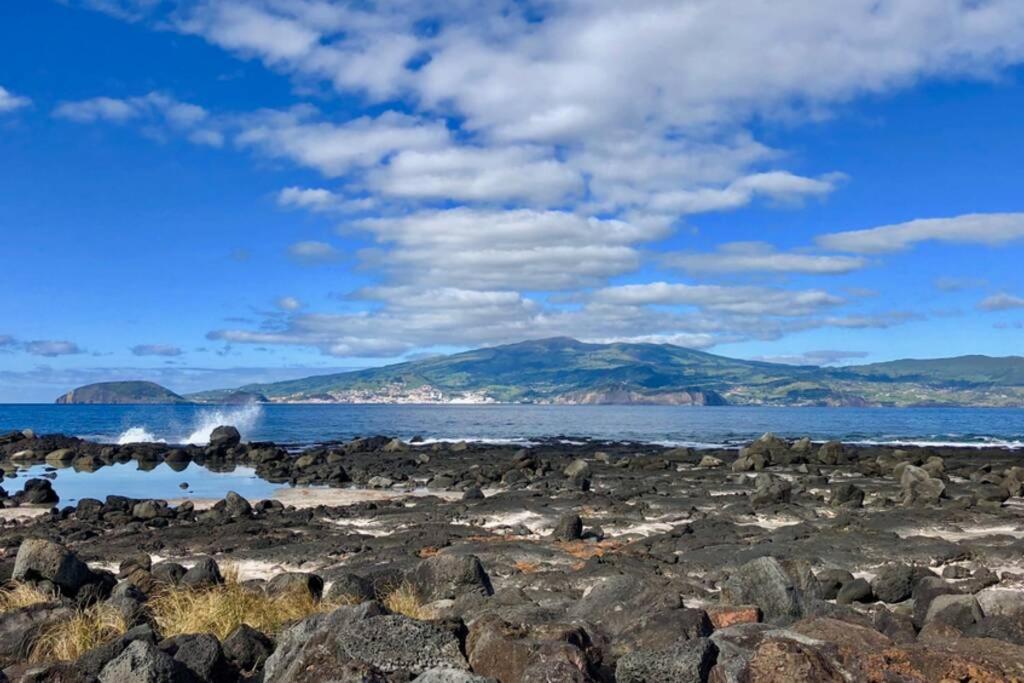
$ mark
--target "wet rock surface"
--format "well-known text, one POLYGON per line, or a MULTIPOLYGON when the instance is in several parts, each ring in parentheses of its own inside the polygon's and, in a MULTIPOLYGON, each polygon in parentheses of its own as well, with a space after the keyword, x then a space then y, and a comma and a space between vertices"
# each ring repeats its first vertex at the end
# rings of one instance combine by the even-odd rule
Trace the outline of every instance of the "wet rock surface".
POLYGON ((141 471, 162 462, 181 467, 191 462, 216 471, 252 466, 260 477, 298 487, 277 498, 256 501, 226 491, 222 501, 171 502, 104 496, 62 503, 45 477, 18 491, 0 488, 0 582, 31 585, 48 601, 0 611, 0 666, 10 680, 521 681, 849 681, 1012 680, 1024 678, 1024 475, 1013 451, 988 448, 898 448, 786 440, 769 434, 744 448, 704 450, 552 438, 525 447, 476 443, 406 443, 384 435, 296 451, 278 443, 243 443, 235 430, 224 428, 208 446, 97 444, 69 437, 14 434, 0 438, 0 462, 9 472, 35 464, 90 472, 115 463, 137 462, 141 471), (162 633, 151 604, 166 591, 217 591, 233 584, 267 597, 299 595, 311 608, 273 632, 238 624, 223 633, 162 633), (33 642, 50 627, 93 605, 112 605, 130 616, 132 630, 71 661, 33 660, 33 642))

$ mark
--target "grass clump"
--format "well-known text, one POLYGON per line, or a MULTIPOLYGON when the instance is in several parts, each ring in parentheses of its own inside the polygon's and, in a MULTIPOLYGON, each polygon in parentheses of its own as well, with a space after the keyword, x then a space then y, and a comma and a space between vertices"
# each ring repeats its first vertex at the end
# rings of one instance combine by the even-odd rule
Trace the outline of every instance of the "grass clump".
POLYGON ((0 589, 0 613, 16 610, 38 604, 53 602, 55 596, 26 583, 17 582, 0 589))
POLYGON ((62 661, 75 661, 89 650, 124 634, 128 628, 128 623, 124 616, 116 607, 103 603, 98 603, 78 611, 71 619, 57 623, 43 630, 33 644, 30 660, 35 662, 62 661))
POLYGON ((223 640, 239 625, 246 624, 264 633, 274 634, 291 624, 316 613, 330 611, 345 602, 336 600, 318 600, 307 591, 301 588, 276 595, 271 595, 239 584, 237 571, 224 571, 224 584, 202 588, 170 588, 155 595, 148 602, 149 609, 165 637, 191 633, 211 633, 223 640))
POLYGON ((386 593, 383 597, 382 603, 391 612, 404 615, 414 619, 427 619, 427 611, 412 585, 407 582, 404 582, 386 593))

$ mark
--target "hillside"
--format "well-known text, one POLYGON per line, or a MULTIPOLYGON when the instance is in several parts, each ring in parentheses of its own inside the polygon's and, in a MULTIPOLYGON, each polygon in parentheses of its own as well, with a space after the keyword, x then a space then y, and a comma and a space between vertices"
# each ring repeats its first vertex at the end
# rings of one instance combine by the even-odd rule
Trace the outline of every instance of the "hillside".
POLYGON ((105 382, 86 385, 65 393, 56 399, 56 404, 167 404, 190 403, 187 399, 155 383, 143 381, 122 381, 120 382, 105 382))
POLYGON ((918 361, 901 361, 846 368, 824 368, 739 360, 665 344, 590 344, 563 337, 525 342, 363 370, 191 395, 192 400, 216 402, 235 392, 253 392, 279 402, 335 402, 354 403, 515 402, 544 403, 718 405, 1024 405, 1024 359, 975 357, 918 361))

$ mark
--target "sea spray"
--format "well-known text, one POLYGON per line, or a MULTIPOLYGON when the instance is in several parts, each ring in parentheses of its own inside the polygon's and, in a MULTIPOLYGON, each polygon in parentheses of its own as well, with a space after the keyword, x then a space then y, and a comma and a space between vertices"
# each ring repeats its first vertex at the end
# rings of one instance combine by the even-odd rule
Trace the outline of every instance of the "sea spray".
POLYGON ((255 402, 229 409, 218 409, 204 410, 197 414, 193 431, 181 442, 191 445, 205 445, 209 443, 211 434, 216 427, 223 425, 235 426, 243 436, 257 424, 263 413, 261 406, 255 402))
POLYGON ((116 443, 122 445, 137 443, 164 442, 163 440, 158 439, 149 431, 144 427, 138 426, 134 426, 125 430, 117 436, 116 443))

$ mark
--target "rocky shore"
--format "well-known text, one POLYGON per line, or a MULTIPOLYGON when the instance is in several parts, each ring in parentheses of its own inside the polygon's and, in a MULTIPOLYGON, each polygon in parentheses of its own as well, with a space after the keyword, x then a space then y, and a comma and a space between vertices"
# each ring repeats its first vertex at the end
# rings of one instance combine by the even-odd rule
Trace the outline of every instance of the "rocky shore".
POLYGON ((137 462, 140 469, 195 463, 220 472, 247 465, 268 481, 293 483, 285 497, 252 502, 232 493, 211 505, 109 496, 62 504, 47 478, 29 480, 20 491, 0 491, 0 666, 6 679, 30 681, 419 681, 423 682, 696 681, 1024 681, 1024 473, 1019 453, 1002 449, 869 447, 764 437, 742 449, 704 450, 552 438, 526 448, 478 443, 409 443, 380 436, 297 451, 270 443, 242 443, 233 427, 216 429, 209 446, 104 445, 58 435, 0 435, 0 466, 9 473, 34 464, 92 472, 116 463, 137 462), (61 626, 100 614, 115 615, 103 623, 105 638, 80 638, 78 647, 53 647, 61 626), (246 605, 241 615, 220 616, 225 605, 246 605))

